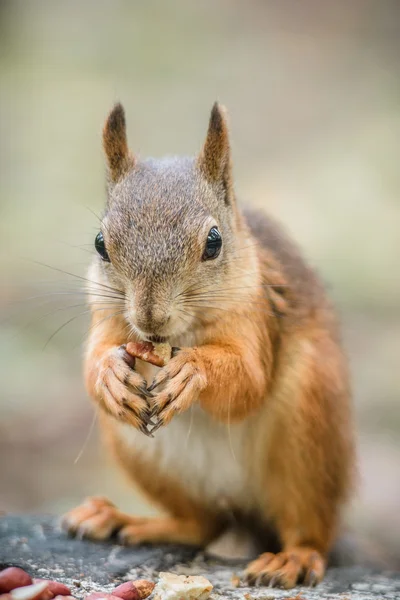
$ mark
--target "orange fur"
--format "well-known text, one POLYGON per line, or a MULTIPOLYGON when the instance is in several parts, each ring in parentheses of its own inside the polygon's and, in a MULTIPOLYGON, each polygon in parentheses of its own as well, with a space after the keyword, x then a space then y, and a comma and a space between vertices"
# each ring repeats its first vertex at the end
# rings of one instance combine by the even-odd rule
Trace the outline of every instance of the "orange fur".
POLYGON ((203 545, 207 540, 204 528, 197 518, 157 518, 133 517, 121 512, 106 498, 98 497, 91 497, 86 499, 85 503, 69 512, 64 518, 71 533, 78 533, 97 540, 108 539, 114 532, 118 532, 119 539, 123 544, 157 543, 176 543, 196 545, 203 545))
MULTIPOLYGON (((258 450, 263 459, 249 455, 247 469, 255 479, 258 508, 263 511, 262 521, 272 523, 278 532, 283 549, 292 559, 266 560, 254 561, 247 570, 249 581, 269 582, 274 577, 277 584, 289 587, 302 577, 314 584, 322 578, 325 567, 325 558, 337 531, 340 508, 351 486, 352 472, 352 443, 345 362, 331 332, 319 324, 324 307, 298 329, 294 326, 288 328, 281 340, 279 363, 273 353, 277 319, 272 314, 265 320, 253 315, 253 327, 248 321, 249 309, 235 307, 235 328, 229 315, 220 318, 210 331, 206 328, 198 338, 198 346, 182 350, 164 370, 157 370, 156 380, 165 373, 176 387, 174 373, 190 364, 189 373, 198 372, 206 387, 190 397, 190 403, 196 401, 213 417, 225 423, 240 422, 252 415, 260 419, 258 439, 266 439, 258 450), (338 428, 346 435, 333 435, 338 428), (267 393, 269 402, 263 403, 267 393), (253 459, 259 466, 256 470, 253 459)), ((161 473, 156 462, 152 462, 122 441, 111 410, 102 416, 101 425, 109 444, 119 463, 149 499, 172 515, 174 520, 148 521, 135 534, 136 522, 131 523, 131 535, 121 528, 121 536, 127 543, 165 541, 203 544, 214 538, 228 520, 223 510, 198 497, 192 497, 177 472, 161 473)), ((123 332, 123 322, 113 319, 101 323, 103 315, 94 314, 95 329, 88 347, 86 366, 86 380, 89 393, 96 398, 95 384, 102 358, 108 350, 128 340, 123 332)), ((168 386, 155 397, 156 406, 164 406, 168 386)), ((142 363, 135 368, 151 381, 149 366, 142 363)), ((175 405, 172 413, 164 412, 165 423, 169 423, 180 407, 175 405)), ((286 311, 285 302, 280 298, 280 309, 286 311)))

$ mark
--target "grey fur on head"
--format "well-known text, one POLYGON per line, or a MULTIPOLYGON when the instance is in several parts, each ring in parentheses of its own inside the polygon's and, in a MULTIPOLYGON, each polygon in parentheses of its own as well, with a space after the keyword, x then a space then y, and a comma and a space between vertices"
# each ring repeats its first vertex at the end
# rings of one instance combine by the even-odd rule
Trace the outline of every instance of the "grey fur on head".
POLYGON ((220 285, 227 276, 232 256, 234 233, 237 222, 232 188, 228 129, 223 109, 217 103, 213 107, 204 146, 198 158, 169 158, 140 160, 128 149, 124 111, 118 103, 108 116, 103 133, 103 142, 107 161, 110 183, 106 210, 103 220, 102 230, 110 262, 98 262, 102 277, 123 289, 126 297, 127 317, 138 331, 163 336, 172 335, 177 323, 173 316, 177 296, 188 293, 189 288, 202 285, 220 285), (202 258, 209 230, 215 226, 219 228, 223 242, 221 256, 216 260, 204 262, 202 258))

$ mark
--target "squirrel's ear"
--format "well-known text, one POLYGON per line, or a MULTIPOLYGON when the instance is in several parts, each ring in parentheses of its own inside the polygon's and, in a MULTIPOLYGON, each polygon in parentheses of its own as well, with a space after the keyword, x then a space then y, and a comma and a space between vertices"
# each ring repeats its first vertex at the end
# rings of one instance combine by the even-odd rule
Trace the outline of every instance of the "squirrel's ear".
POLYGON ((232 194, 231 160, 230 153, 229 134, 226 116, 225 115, 225 108, 216 102, 212 108, 206 140, 201 153, 198 159, 198 166, 208 181, 212 183, 222 184, 225 195, 225 199, 228 204, 231 200, 232 194))
POLYGON ((108 165, 109 175, 111 182, 115 183, 125 175, 135 165, 135 160, 127 145, 125 113, 122 105, 118 102, 113 108, 106 121, 103 130, 103 145, 108 165))

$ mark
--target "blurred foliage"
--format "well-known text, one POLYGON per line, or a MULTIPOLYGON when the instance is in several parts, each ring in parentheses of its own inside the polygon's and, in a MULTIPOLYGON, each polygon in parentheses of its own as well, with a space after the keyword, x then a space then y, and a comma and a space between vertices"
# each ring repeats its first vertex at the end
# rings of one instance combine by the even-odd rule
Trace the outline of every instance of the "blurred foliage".
POLYGON ((94 409, 86 399, 81 379, 81 343, 89 324, 85 312, 80 296, 66 295, 80 288, 80 281, 34 262, 82 275, 90 259, 99 214, 104 201, 104 181, 100 134, 104 117, 116 99, 126 106, 131 147, 140 155, 191 154, 199 150, 205 134, 209 111, 216 98, 227 105, 230 115, 237 191, 243 204, 259 205, 284 221, 324 277, 343 317, 344 335, 353 370, 356 409, 360 438, 360 493, 349 518, 362 527, 396 543, 400 536, 399 417, 400 283, 400 201, 400 121, 399 104, 400 8, 397 0, 340 0, 330 3, 311 0, 167 2, 115 0, 0 1, 0 198, 1 338, 0 508, 17 511, 63 511, 89 493, 108 494, 126 508, 148 511, 101 458, 96 433, 92 434, 78 463, 73 464, 89 431, 94 409), (61 325, 74 318, 45 345, 61 325))

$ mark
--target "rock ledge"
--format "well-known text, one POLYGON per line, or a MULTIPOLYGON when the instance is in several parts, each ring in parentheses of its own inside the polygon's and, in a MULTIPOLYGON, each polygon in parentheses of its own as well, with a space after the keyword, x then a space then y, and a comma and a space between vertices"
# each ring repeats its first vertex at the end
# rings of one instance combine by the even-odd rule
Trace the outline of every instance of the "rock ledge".
POLYGON ((146 578, 156 581, 159 571, 171 571, 181 574, 203 574, 215 585, 211 600, 276 600, 283 598, 301 600, 331 599, 352 600, 400 600, 400 573, 386 572, 375 572, 361 567, 335 568, 329 569, 324 582, 315 589, 297 588, 289 591, 264 588, 233 587, 232 580, 234 574, 240 575, 245 564, 237 564, 216 562, 193 550, 179 547, 154 547, 146 546, 126 548, 112 543, 98 543, 67 538, 58 528, 54 518, 45 516, 21 516, 5 515, 0 519, 0 567, 15 566, 22 567, 35 577, 55 579, 70 586, 75 597, 82 598, 91 591, 108 591, 126 579, 146 578))

